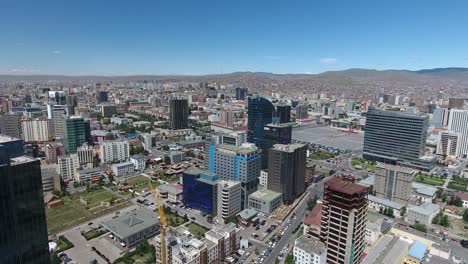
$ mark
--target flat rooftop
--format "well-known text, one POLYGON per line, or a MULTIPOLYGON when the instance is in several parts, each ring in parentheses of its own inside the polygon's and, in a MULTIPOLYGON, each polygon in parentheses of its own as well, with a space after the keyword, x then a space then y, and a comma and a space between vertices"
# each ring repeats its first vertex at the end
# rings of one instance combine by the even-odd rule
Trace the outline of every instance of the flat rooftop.
POLYGON ((357 193, 366 192, 368 188, 368 187, 358 184, 352 181, 341 177, 337 177, 332 179, 325 183, 325 186, 333 190, 350 195, 357 193))
POLYGON ((256 191, 249 195, 249 196, 254 198, 257 199, 265 201, 272 201, 276 199, 281 196, 282 196, 282 194, 277 192, 272 191, 265 188, 263 188, 256 191))
POLYGON ((306 252, 310 253, 314 253, 320 255, 322 255, 325 251, 326 253, 326 248, 325 244, 318 240, 319 239, 304 236, 300 236, 302 237, 297 238, 294 246, 299 248, 306 252))
POLYGON ((13 141, 17 141, 21 139, 17 138, 3 134, 0 134, 0 143, 3 143, 13 141))
POLYGON ((411 168, 399 166, 388 164, 382 163, 378 163, 376 167, 379 168, 381 168, 389 170, 393 170, 401 172, 408 174, 416 173, 416 170, 411 168))
POLYGON ((253 152, 257 152, 259 148, 253 147, 238 146, 227 144, 220 144, 222 145, 218 145, 217 148, 235 152, 241 154, 249 154, 253 152))

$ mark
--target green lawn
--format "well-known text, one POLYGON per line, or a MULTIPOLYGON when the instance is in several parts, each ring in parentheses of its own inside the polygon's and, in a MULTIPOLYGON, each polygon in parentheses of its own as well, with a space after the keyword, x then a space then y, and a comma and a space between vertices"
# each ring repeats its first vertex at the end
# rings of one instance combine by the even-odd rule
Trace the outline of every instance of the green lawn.
POLYGON ((180 178, 179 175, 165 175, 165 174, 161 176, 160 179, 164 181, 172 183, 177 182, 181 179, 180 178))
POLYGON ((445 183, 445 179, 437 177, 436 177, 426 174, 425 174, 420 173, 416 175, 415 181, 417 182, 435 186, 441 186, 445 183))
POLYGON ((64 205, 53 208, 46 208, 46 217, 49 234, 54 234, 66 229, 73 227, 98 217, 121 209, 130 206, 130 202, 119 199, 109 192, 102 189, 94 190, 88 193, 87 192, 70 196, 66 196, 61 198, 64 203, 64 205), (110 207, 100 206, 100 201, 108 201, 113 197, 117 198, 113 204, 110 207), (85 205, 80 202, 80 196, 82 196, 88 201, 88 205, 85 205))
POLYGON ((182 216, 180 216, 173 212, 168 210, 165 210, 166 221, 170 226, 175 227, 179 226, 187 222, 182 216))
POLYGON ((463 178, 456 176, 454 176, 450 182, 449 181, 448 188, 450 188, 456 190, 462 191, 466 191, 468 187, 468 179, 463 178))
POLYGON ((67 239, 63 236, 60 236, 57 242, 57 244, 58 248, 57 253, 59 253, 66 250, 74 247, 74 244, 72 243, 67 239))
POLYGON ((376 164, 374 162, 370 162, 364 159, 356 157, 354 157, 351 162, 353 167, 356 169, 361 170, 361 169, 366 170, 371 172, 375 172, 376 168, 376 164))
POLYGON ((311 154, 310 153, 310 158, 318 160, 325 160, 330 159, 335 157, 335 154, 329 152, 323 151, 318 151, 311 154))
POLYGON ((193 222, 191 222, 185 226, 190 230, 190 234, 191 233, 196 237, 201 237, 209 230, 204 227, 193 222))
MULTIPOLYGON (((140 193, 143 189, 148 189, 149 191, 149 185, 148 183, 150 179, 144 176, 136 176, 138 177, 134 177, 127 180, 127 182, 130 186, 134 186, 131 188, 135 191, 140 193)), ((153 186, 154 188, 159 185, 160 185, 159 182, 152 181, 153 186)))
POLYGON ((106 231, 108 230, 100 229, 94 229, 96 230, 91 230, 81 235, 86 238, 84 239, 89 240, 90 240, 94 238, 98 237, 108 232, 106 231))

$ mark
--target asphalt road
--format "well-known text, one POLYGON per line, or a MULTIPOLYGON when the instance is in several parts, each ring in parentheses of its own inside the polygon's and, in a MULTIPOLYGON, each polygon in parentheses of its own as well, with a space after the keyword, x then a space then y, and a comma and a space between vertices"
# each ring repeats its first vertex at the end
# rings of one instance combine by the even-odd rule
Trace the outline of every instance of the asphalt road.
MULTIPOLYGON (((264 263, 274 263, 280 253, 283 248, 285 248, 289 243, 290 247, 296 238, 297 233, 293 234, 292 232, 299 226, 303 223, 304 218, 307 212, 307 203, 309 199, 316 195, 321 199, 323 195, 323 183, 335 177, 331 176, 325 179, 325 180, 318 183, 310 186, 307 190, 305 196, 301 201, 295 208, 296 216, 289 227, 284 233, 282 237, 263 262, 264 263)), ((291 220, 292 214, 287 218, 291 220)))

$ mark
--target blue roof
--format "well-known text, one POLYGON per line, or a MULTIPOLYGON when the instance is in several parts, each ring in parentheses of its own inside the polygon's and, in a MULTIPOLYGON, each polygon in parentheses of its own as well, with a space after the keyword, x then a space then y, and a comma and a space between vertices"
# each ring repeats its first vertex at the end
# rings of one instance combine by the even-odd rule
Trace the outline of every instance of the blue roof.
POLYGON ((427 250, 427 246, 423 243, 419 241, 415 241, 409 250, 408 255, 408 256, 413 257, 419 260, 422 260, 427 250))

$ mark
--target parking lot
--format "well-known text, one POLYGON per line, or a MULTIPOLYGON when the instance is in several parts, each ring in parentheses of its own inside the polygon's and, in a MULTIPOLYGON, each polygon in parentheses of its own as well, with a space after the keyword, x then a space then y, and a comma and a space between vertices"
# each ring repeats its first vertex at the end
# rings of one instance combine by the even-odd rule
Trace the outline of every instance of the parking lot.
POLYGON ((337 148, 343 150, 357 150, 362 149, 363 145, 364 133, 356 134, 344 132, 339 130, 327 127, 302 127, 298 128, 293 128, 292 139, 295 140, 311 143, 337 148))

